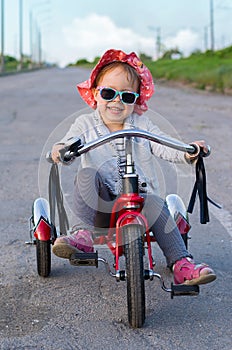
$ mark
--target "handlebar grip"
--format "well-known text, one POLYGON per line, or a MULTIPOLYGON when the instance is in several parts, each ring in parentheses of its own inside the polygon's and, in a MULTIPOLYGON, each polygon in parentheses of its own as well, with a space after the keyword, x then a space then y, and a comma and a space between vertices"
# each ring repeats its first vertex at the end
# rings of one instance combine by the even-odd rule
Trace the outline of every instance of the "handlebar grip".
POLYGON ((208 148, 208 152, 207 153, 203 152, 201 153, 203 153, 202 156, 203 157, 208 157, 211 153, 211 148, 208 144, 207 146, 208 148))
POLYGON ((63 148, 59 151, 60 153, 60 155, 61 161, 68 162, 72 161, 75 157, 79 156, 79 154, 78 152, 81 147, 83 147, 82 143, 80 138, 76 137, 72 137, 74 138, 70 138, 65 144, 63 148))
MULTIPOLYGON (((65 144, 59 144, 63 146, 62 147, 59 151, 59 155, 58 159, 65 165, 69 165, 74 159, 76 157, 80 156, 79 151, 83 146, 81 141, 79 138, 75 137, 74 138, 70 138, 65 144)), ((50 150, 46 155, 46 159, 48 162, 53 164, 54 162, 52 158, 52 154, 50 150)))
MULTIPOLYGON (((74 154, 73 156, 72 153, 68 151, 69 152, 63 152, 63 153, 62 155, 60 151, 60 161, 64 164, 68 165, 74 158, 74 154)), ((47 152, 45 157, 48 162, 52 164, 54 164, 54 162, 52 158, 52 153, 49 151, 47 152)))
POLYGON ((68 151, 65 149, 63 149, 59 151, 60 153, 60 158, 61 162, 65 164, 65 163, 67 164, 73 161, 75 157, 75 153, 73 152, 68 151))
POLYGON ((46 156, 46 160, 50 163, 54 163, 54 161, 53 161, 51 152, 49 152, 51 151, 47 152, 45 158, 46 156))
POLYGON ((204 152, 202 147, 201 147, 197 144, 195 143, 193 143, 189 145, 191 146, 196 150, 192 152, 187 152, 188 154, 188 158, 194 160, 192 159, 196 159, 199 156, 204 157, 208 157, 210 155, 211 151, 211 149, 209 145, 207 145, 208 151, 207 153, 204 152))
POLYGON ((201 151, 201 149, 199 145, 195 143, 193 143, 189 145, 192 146, 194 149, 193 153, 191 150, 191 152, 187 152, 188 154, 188 158, 189 160, 193 160, 197 158, 199 155, 201 151))

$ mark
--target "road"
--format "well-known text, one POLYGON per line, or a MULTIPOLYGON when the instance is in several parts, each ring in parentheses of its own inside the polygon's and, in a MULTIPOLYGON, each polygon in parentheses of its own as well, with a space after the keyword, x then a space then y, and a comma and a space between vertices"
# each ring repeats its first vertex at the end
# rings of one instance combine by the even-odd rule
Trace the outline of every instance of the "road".
MULTIPOLYGON (((52 272, 50 277, 45 279, 38 276, 36 270, 35 247, 23 244, 29 237, 28 222, 33 201, 43 192, 47 177, 47 168, 39 166, 45 162, 40 158, 46 148, 59 138, 66 127, 62 121, 85 107, 76 90, 76 84, 88 77, 88 70, 72 69, 53 69, 9 76, 0 78, 0 169, 1 173, 0 182, 0 230, 1 240, 0 263, 0 346, 2 350, 14 349, 21 350, 118 349, 196 350, 231 350, 232 339, 231 332, 232 307, 231 302, 232 279, 231 274, 232 213, 231 206, 231 163, 232 97, 197 91, 187 88, 166 86, 156 81, 156 92, 149 104, 150 109, 160 116, 159 121, 171 131, 175 131, 186 143, 198 139, 205 139, 212 146, 212 154, 206 161, 209 197, 223 204, 223 209, 219 210, 210 205, 210 223, 202 226, 199 222, 198 204, 190 218, 192 224, 190 250, 196 261, 204 261, 211 265, 217 273, 217 280, 210 285, 201 286, 199 297, 177 297, 171 300, 170 295, 162 291, 157 281, 146 282, 146 321, 143 329, 131 329, 127 323, 126 296, 126 286, 124 282, 118 283, 105 272, 104 266, 79 268, 71 266, 68 261, 52 256, 52 272)), ((165 260, 157 245, 154 245, 156 271, 162 275, 168 286, 172 280, 172 275, 166 267, 165 260)), ((99 249, 99 254, 113 262, 112 258, 105 246, 99 249)), ((184 190, 190 195, 193 179, 189 177, 190 183, 184 190)), ((185 203, 190 198, 186 194, 185 203)))

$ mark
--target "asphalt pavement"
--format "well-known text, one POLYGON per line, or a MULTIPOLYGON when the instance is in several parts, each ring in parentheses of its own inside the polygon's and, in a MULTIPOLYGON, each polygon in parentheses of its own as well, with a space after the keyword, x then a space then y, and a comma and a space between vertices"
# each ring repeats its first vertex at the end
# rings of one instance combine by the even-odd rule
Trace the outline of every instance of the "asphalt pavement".
MULTIPOLYGON (((207 173, 207 190, 210 197, 223 205, 221 210, 209 205, 210 215, 210 222, 204 226, 199 223, 199 204, 190 217, 192 227, 191 231, 190 250, 196 261, 205 262, 214 268, 218 278, 215 282, 201 287, 199 297, 177 297, 171 300, 170 295, 161 290, 158 281, 146 281, 146 322, 142 329, 132 329, 127 324, 126 282, 116 282, 105 270, 104 266, 79 268, 70 265, 68 261, 52 256, 52 271, 50 277, 42 278, 37 275, 35 247, 24 244, 29 238, 28 220, 31 215, 32 204, 35 199, 46 192, 49 166, 44 160, 44 154, 55 141, 61 137, 76 114, 87 109, 77 92, 76 84, 88 78, 89 71, 81 68, 60 69, 55 68, 46 70, 0 77, 0 233, 1 239, 0 262, 0 349, 5 350, 33 350, 106 349, 209 350, 232 350, 231 324, 232 314, 231 292, 232 288, 231 263, 232 223, 231 197, 232 97, 194 90, 188 87, 166 85, 156 80, 156 92, 149 104, 151 116, 161 127, 188 143, 197 139, 204 139, 211 145, 212 153, 205 161, 207 173)), ((172 276, 167 267, 162 253, 155 243, 154 247, 156 266, 156 271, 161 274, 168 286, 172 281, 172 276)), ((184 171, 183 182, 177 184, 175 189, 183 193, 184 201, 188 202, 194 180, 193 171, 189 174, 184 171)), ((107 247, 98 247, 99 254, 113 263, 113 259, 107 247)), ((72 176, 66 176, 71 182, 64 186, 67 201, 72 183, 72 176)), ((163 181, 163 190, 170 188, 170 181, 163 181)), ((75 168, 70 168, 68 174, 75 174, 75 168)))

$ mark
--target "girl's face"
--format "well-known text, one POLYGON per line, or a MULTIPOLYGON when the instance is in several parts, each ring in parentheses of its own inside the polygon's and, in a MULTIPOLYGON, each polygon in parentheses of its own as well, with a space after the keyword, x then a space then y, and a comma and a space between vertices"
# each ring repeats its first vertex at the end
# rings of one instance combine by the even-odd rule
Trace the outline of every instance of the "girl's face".
MULTIPOLYGON (((97 103, 97 107, 104 122, 110 131, 116 131, 122 129, 124 120, 132 113, 134 109, 134 105, 125 104, 120 100, 120 96, 118 94, 115 99, 111 101, 107 101, 102 98, 98 89, 94 89, 94 97, 97 103)), ((138 81, 131 81, 131 79, 128 79, 128 74, 124 71, 123 67, 118 66, 113 69, 105 73, 103 77, 99 80, 98 86, 108 87, 120 91, 125 91, 138 92, 139 85, 138 81)))

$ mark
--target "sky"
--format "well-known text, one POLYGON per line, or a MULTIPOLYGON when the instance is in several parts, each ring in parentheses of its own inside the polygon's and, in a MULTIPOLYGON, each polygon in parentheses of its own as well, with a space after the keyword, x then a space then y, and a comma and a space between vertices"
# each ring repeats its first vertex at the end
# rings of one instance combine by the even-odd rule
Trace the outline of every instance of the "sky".
POLYGON ((232 45, 232 0, 121 0, 113 1, 107 0, 4 0, 4 53, 18 58, 20 54, 20 37, 19 4, 22 3, 22 50, 25 55, 32 55, 35 61, 39 59, 39 33, 40 33, 42 60, 57 64, 63 67, 69 63, 73 63, 82 58, 92 61, 95 57, 100 56, 109 48, 121 49, 127 52, 135 51, 137 54, 144 53, 156 59, 158 54, 157 45, 157 38, 160 37, 161 51, 177 48, 186 56, 198 49, 202 51, 211 47, 210 26, 210 1, 213 1, 215 50, 232 45))

